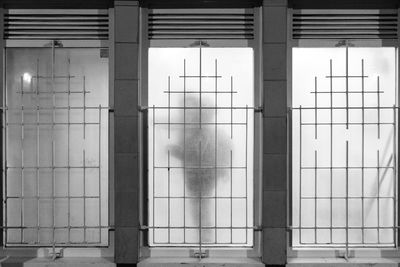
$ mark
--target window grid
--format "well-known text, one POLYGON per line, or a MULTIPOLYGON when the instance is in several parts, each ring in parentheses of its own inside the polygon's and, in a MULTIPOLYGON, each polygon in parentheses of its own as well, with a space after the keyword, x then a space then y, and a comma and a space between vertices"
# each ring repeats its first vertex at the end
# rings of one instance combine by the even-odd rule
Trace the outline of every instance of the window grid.
POLYGON ((234 97, 238 92, 234 90, 234 77, 230 77, 230 88, 221 90, 218 86, 218 80, 223 78, 218 72, 218 59, 214 59, 214 75, 206 75, 201 72, 202 50, 200 46, 200 74, 187 74, 187 60, 183 59, 183 74, 177 77, 183 80, 183 90, 171 90, 171 76, 168 75, 167 90, 163 91, 168 100, 168 106, 149 106, 150 123, 152 124, 152 135, 150 139, 153 148, 152 157, 152 192, 153 199, 152 204, 152 225, 148 227, 152 233, 152 240, 153 246, 190 246, 199 247, 200 252, 197 256, 202 257, 202 247, 223 246, 248 246, 248 240, 250 232, 254 227, 248 224, 248 203, 249 199, 248 192, 248 137, 249 117, 253 112, 254 107, 234 105, 234 97), (245 161, 242 166, 232 164, 233 152, 231 147, 229 151, 229 166, 218 166, 217 160, 219 156, 218 147, 218 131, 219 126, 230 128, 230 139, 234 136, 236 127, 245 128, 245 161), (157 164, 156 156, 157 152, 157 127, 167 127, 168 140, 171 138, 171 131, 174 126, 180 127, 183 134, 183 166, 172 166, 170 149, 166 150, 167 166, 157 164), (203 151, 203 145, 200 139, 196 153, 197 163, 188 165, 187 158, 190 151, 187 146, 188 130, 201 129, 209 126, 213 127, 213 165, 204 165, 203 160, 203 151), (183 200, 183 226, 171 226, 171 203, 173 199, 183 200), (230 226, 218 226, 218 200, 228 200, 230 204, 230 226), (244 170, 245 180, 245 195, 240 197, 233 194, 233 170, 244 170), (214 207, 214 226, 202 226, 202 201, 212 200, 214 207), (175 186, 171 181, 172 170, 183 170, 183 196, 171 196, 171 186, 175 186), (234 226, 233 220, 234 200, 245 200, 245 224, 241 226, 234 226), (157 170, 167 170, 167 187, 167 196, 157 196, 155 189, 157 170), (229 196, 218 196, 218 174, 220 170, 229 172, 230 185, 229 196), (199 226, 187 226, 187 202, 193 200, 198 206, 199 226), (167 225, 160 225, 156 222, 157 214, 160 210, 156 205, 156 200, 167 201, 167 207, 168 221, 167 225), (188 192, 188 176, 190 172, 200 179, 198 196, 190 196, 188 192), (203 179, 212 172, 214 185, 213 196, 203 195, 203 179), (183 230, 183 242, 171 241, 171 230, 183 230), (233 240, 233 234, 234 230, 245 230, 245 239, 242 243, 233 240), (218 230, 228 230, 230 238, 229 242, 218 242, 218 230), (199 80, 199 90, 187 90, 187 79, 199 80), (207 90, 202 89, 202 79, 214 79, 214 90, 208 88, 207 90), (172 122, 171 115, 175 110, 183 114, 183 122, 172 122), (198 241, 194 242, 187 239, 187 230, 193 230, 198 232, 198 241), (202 104, 203 95, 212 95, 215 105, 211 106, 202 104), (164 242, 157 241, 157 230, 167 230, 167 238, 164 242), (229 122, 219 121, 218 111, 229 111, 229 122), (230 101, 229 106, 217 106, 219 96, 229 97, 230 101), (198 98, 199 102, 198 106, 191 106, 187 104, 187 99, 193 95, 198 98), (204 110, 211 111, 213 115, 213 123, 201 117, 204 110), (199 121, 191 122, 187 120, 189 111, 196 111, 199 121), (203 240, 202 233, 208 230, 212 231, 213 242, 203 240), (174 97, 183 99, 183 105, 170 105, 174 97), (235 118, 234 111, 242 115, 241 119, 235 118), (156 118, 167 115, 165 120, 156 118))
POLYGON ((39 72, 40 58, 37 59, 36 74, 29 77, 20 76, 20 90, 12 92, 20 96, 20 107, 8 106, 7 101, 10 96, 6 95, 4 112, 5 148, 5 156, 10 148, 9 132, 12 127, 21 129, 21 166, 11 166, 6 157, 4 170, 5 198, 4 210, 5 234, 5 245, 10 246, 99 246, 105 245, 102 237, 104 229, 110 228, 102 222, 102 210, 101 203, 103 199, 101 184, 102 176, 101 171, 102 153, 101 149, 102 131, 101 127, 106 122, 102 118, 102 111, 109 109, 101 105, 97 106, 87 106, 87 94, 91 93, 86 87, 86 76, 74 76, 70 74, 71 65, 70 58, 67 59, 67 67, 68 73, 64 75, 55 75, 55 48, 53 44, 52 52, 51 75, 44 75, 39 72), (88 164, 89 161, 84 146, 82 150, 82 165, 71 165, 71 147, 76 140, 71 140, 71 129, 73 125, 82 126, 82 140, 85 144, 87 137, 87 127, 98 127, 98 162, 88 164), (58 147, 55 139, 57 127, 66 127, 67 137, 67 161, 65 166, 56 164, 56 150, 62 148, 58 147), (40 136, 41 128, 50 129, 51 139, 45 142, 51 146, 51 166, 45 166, 40 163, 41 151, 42 142, 40 136), (71 171, 82 171, 83 196, 71 196, 71 171), (51 196, 41 196, 39 180, 42 172, 51 171, 51 196), (56 195, 57 170, 67 171, 67 194, 60 196, 56 195), (71 213, 74 209, 70 202, 82 200, 83 210, 83 224, 79 225, 73 222, 71 213), (91 208, 87 202, 95 199, 98 203, 98 222, 94 225, 87 225, 87 210, 91 208), (56 201, 67 201, 67 217, 67 225, 58 225, 56 201), (87 174, 96 169, 98 182, 97 194, 87 195, 87 174), (34 178, 26 176, 25 171, 35 171, 35 196, 25 196, 25 180, 34 178), (51 209, 44 212, 52 214, 51 225, 41 225, 41 202, 47 202, 51 200, 51 209), (36 223, 24 221, 27 214, 25 207, 27 201, 36 201, 36 223), (25 166, 25 145, 34 146, 36 163, 32 166, 25 166), (20 217, 18 223, 14 224, 8 220, 8 212, 15 212, 15 205, 9 206, 10 200, 19 202, 20 217), (21 179, 20 196, 9 194, 7 190, 7 183, 14 182, 17 178, 21 179), (24 136, 28 126, 36 131, 36 144, 26 143, 24 136), (82 96, 83 100, 83 106, 71 105, 71 96, 74 94, 82 96), (77 110, 82 111, 82 122, 71 122, 71 113, 77 110), (56 104, 56 96, 65 95, 67 100, 67 106, 60 106, 56 104), (71 240, 71 231, 78 231, 83 234, 81 241, 77 242, 71 240), (56 90, 56 81, 66 81, 68 88, 64 91, 56 90), (41 112, 51 113, 51 122, 41 122, 40 116, 41 112), (82 90, 71 90, 71 80, 82 82, 82 90), (47 96, 51 96, 51 106, 41 106, 40 99, 47 96), (97 121, 87 119, 87 111, 97 111, 97 121), (50 91, 40 90, 40 82, 44 83, 51 82, 50 91), (67 116, 66 120, 56 119, 56 113, 62 111, 66 112, 67 116), (7 122, 16 114, 20 114, 21 122, 7 122), (26 113, 34 113, 34 122, 24 118, 26 113), (59 241, 57 236, 63 235, 66 229, 67 237, 65 241, 59 241), (50 241, 40 240, 51 230, 50 241), (26 95, 30 97, 32 105, 24 105, 26 95), (92 231, 96 231, 98 236, 95 241, 87 235, 93 235, 92 231), (25 238, 29 230, 31 235, 36 236, 36 240, 25 238), (21 239, 15 240, 15 234, 17 230, 21 239), (29 79, 29 88, 25 88, 26 79, 29 79), (20 177, 16 177, 14 171, 20 172, 20 177))
POLYGON ((293 122, 293 126, 299 128, 299 140, 292 140, 299 145, 299 171, 297 179, 299 179, 298 198, 294 200, 299 202, 298 221, 298 226, 294 225, 292 229, 298 236, 298 244, 293 244, 293 247, 340 247, 345 248, 348 253, 348 248, 381 247, 393 247, 396 243, 397 197, 397 162, 396 158, 397 148, 397 115, 398 109, 397 105, 387 106, 381 106, 381 96, 384 92, 381 88, 380 75, 376 76, 376 91, 365 90, 366 79, 373 79, 364 72, 364 59, 361 59, 361 73, 357 75, 349 75, 349 48, 346 47, 345 75, 334 75, 332 66, 333 62, 330 58, 329 67, 329 74, 323 78, 329 79, 329 91, 321 91, 318 85, 318 78, 314 76, 314 89, 309 93, 313 95, 314 101, 313 107, 293 107, 293 115, 297 117, 293 122), (366 164, 365 158, 366 154, 365 147, 369 145, 366 141, 366 135, 371 133, 371 127, 375 127, 377 139, 381 139, 381 132, 383 127, 392 127, 393 134, 388 142, 392 143, 390 162, 381 162, 382 154, 387 152, 377 148, 376 153, 376 164, 366 164), (304 152, 311 148, 304 145, 305 141, 313 139, 317 142, 319 137, 319 130, 323 127, 329 127, 329 166, 321 166, 318 161, 318 149, 314 150, 313 164, 303 164, 304 152), (347 131, 351 131, 352 127, 361 127, 361 149, 360 153, 361 161, 361 166, 350 166, 349 161, 349 141, 346 136, 335 136, 334 129, 340 127, 345 127, 347 131), (350 212, 348 203, 353 200, 361 200, 361 226, 349 225, 350 212), (365 179, 367 170, 376 170, 377 196, 365 196, 365 179), (330 208, 329 215, 329 226, 318 226, 318 200, 328 200, 330 208), (336 171, 345 171, 345 196, 334 196, 332 185, 336 171), (333 202, 338 200, 345 201, 344 213, 345 217, 345 226, 334 226, 333 202), (361 196, 350 196, 349 192, 351 176, 350 172, 356 170, 361 171, 361 196), (376 226, 369 226, 365 223, 367 200, 377 200, 376 226), (381 177, 388 170, 392 170, 393 188, 390 196, 383 196, 380 189, 381 177), (345 166, 335 166, 333 154, 336 139, 345 142, 345 150, 343 154, 345 161, 345 166), (329 171, 329 196, 318 196, 318 184, 321 171, 329 171), (305 211, 302 210, 308 208, 303 201, 313 201, 313 208, 314 226, 303 225, 305 211), (313 183, 312 196, 307 196, 302 190, 304 183, 304 178, 312 171, 314 179, 313 183), (380 221, 381 215, 389 212, 393 212, 393 221, 390 226, 385 225, 380 221), (335 94, 345 94, 345 106, 335 106, 333 102, 335 94), (345 91, 335 91, 333 85, 335 79, 341 79, 345 81, 345 91), (350 90, 349 79, 358 79, 361 83, 361 91, 350 90), (318 106, 318 97, 323 94, 329 94, 329 106, 318 106), (362 115, 361 121, 353 122, 349 117, 349 113, 356 110, 360 110, 362 115), (383 230, 390 230, 394 233, 391 241, 382 241, 381 235, 383 230), (361 230, 361 238, 358 242, 350 241, 350 231, 361 230), (365 231, 376 231, 377 238, 376 242, 367 241, 365 237, 365 231), (349 102, 353 96, 360 95, 362 100, 361 106, 351 106, 349 102), (345 111, 345 122, 335 122, 334 113, 345 111), (329 241, 319 242, 320 230, 329 232, 329 241), (390 200, 393 206, 392 210, 382 208, 380 202, 386 199, 390 200), (341 242, 337 241, 334 231, 345 231, 345 240, 341 242), (373 111, 377 113, 376 120, 371 122, 371 117, 366 123, 366 111, 373 111), (318 118, 320 111, 330 111, 328 120, 318 118), (386 118, 382 121, 381 116, 383 111, 394 112, 391 119, 386 118), (365 105, 366 99, 371 96, 375 98, 376 106, 365 105), (310 119, 310 113, 304 118, 304 112, 309 112, 313 113, 313 123, 310 119), (303 130, 313 126, 313 135, 303 130), (312 240, 304 241, 304 236, 312 236, 312 240))

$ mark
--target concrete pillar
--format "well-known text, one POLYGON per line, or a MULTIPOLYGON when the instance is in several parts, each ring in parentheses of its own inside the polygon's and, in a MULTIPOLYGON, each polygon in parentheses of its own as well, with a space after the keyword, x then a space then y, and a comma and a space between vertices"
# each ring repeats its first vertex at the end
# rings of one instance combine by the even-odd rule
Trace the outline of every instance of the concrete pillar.
POLYGON ((114 6, 114 72, 114 120, 115 156, 114 160, 115 202, 115 262, 118 264, 134 264, 138 262, 139 248, 139 198, 138 131, 138 114, 137 105, 138 91, 139 45, 138 41, 139 23, 139 1, 115 1, 114 6))
POLYGON ((287 219, 287 134, 287 49, 287 0, 263 0, 263 84, 264 88, 263 135, 263 199, 262 208, 263 216, 262 220, 263 230, 263 248, 262 261, 267 265, 285 265, 286 261, 287 235, 286 231, 287 219))

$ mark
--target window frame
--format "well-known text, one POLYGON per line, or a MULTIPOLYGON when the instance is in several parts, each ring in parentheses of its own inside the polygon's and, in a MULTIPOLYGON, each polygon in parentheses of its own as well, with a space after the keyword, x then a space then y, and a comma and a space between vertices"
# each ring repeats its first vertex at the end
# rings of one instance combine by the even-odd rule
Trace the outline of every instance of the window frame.
MULTIPOLYGON (((288 220, 289 240, 287 243, 287 256, 288 260, 299 258, 347 258, 348 256, 352 258, 381 258, 385 257, 394 258, 400 257, 400 232, 397 227, 396 231, 395 246, 392 248, 387 247, 355 248, 349 247, 347 256, 345 248, 338 248, 333 246, 329 248, 325 247, 310 247, 304 246, 304 248, 292 248, 292 229, 291 231, 293 213, 292 208, 293 199, 292 186, 292 168, 293 164, 292 159, 292 151, 293 147, 292 134, 292 112, 293 108, 292 99, 292 70, 293 58, 292 54, 293 48, 325 48, 346 47, 346 42, 353 48, 369 48, 390 47, 395 48, 396 58, 396 71, 396 83, 397 105, 400 103, 399 90, 399 78, 400 72, 399 68, 400 56, 399 50, 400 46, 398 39, 359 39, 355 38, 349 39, 293 39, 291 35, 292 33, 292 20, 293 8, 288 8, 287 24, 288 26, 287 36, 288 52, 288 63, 287 78, 288 84, 287 88, 289 115, 288 126, 290 130, 289 133, 289 183, 288 192, 289 196, 288 209, 288 220), (339 46, 339 42, 343 42, 344 46, 339 46)), ((399 202, 400 185, 397 181, 395 201, 395 210, 396 216, 395 220, 398 228, 400 209, 399 202)), ((397 159, 397 171, 400 166, 400 161, 397 159)), ((397 155, 400 150, 399 144, 397 144, 397 155)), ((399 131, 400 127, 398 122, 396 130, 399 131)), ((397 120, 399 120, 399 109, 397 112, 397 120)), ((399 182, 399 176, 397 172, 396 178, 399 182)), ((373 11, 379 11, 382 9, 373 9, 373 11)), ((330 9, 333 13, 336 9, 330 9)))
MULTIPOLYGON (((95 257, 100 254, 104 257, 114 257, 114 232, 110 231, 114 223, 114 193, 112 185, 114 178, 114 139, 113 114, 109 112, 108 119, 108 170, 107 174, 108 188, 108 244, 105 246, 99 246, 95 245, 89 246, 57 246, 53 247, 49 246, 5 246, 5 242, 1 239, 0 254, 1 257, 49 257, 59 254, 64 258, 77 257, 85 257, 90 256, 95 257)), ((108 88, 108 108, 111 109, 113 105, 114 85, 114 67, 111 63, 113 60, 113 47, 112 39, 114 32, 110 31, 108 40, 59 40, 62 44, 62 48, 84 48, 108 49, 108 73, 109 77, 108 88)), ((46 48, 51 49, 51 43, 56 40, 50 39, 31 40, 19 39, 4 39, 1 44, 2 68, 2 94, 1 92, 2 106, 5 102, 6 86, 6 78, 5 80, 6 68, 5 60, 6 56, 6 49, 11 48, 46 48)), ((107 9, 109 17, 109 28, 112 29, 114 22, 114 15, 113 8, 107 9)), ((104 11, 104 9, 91 9, 90 11, 86 10, 82 10, 82 12, 94 12, 95 14, 104 11)), ((2 166, 4 166, 4 161, 5 157, 3 144, 2 146, 2 153, 3 157, 2 166)), ((1 9, 0 18, 2 18, 7 9, 1 9)), ((2 144, 5 142, 4 127, 2 133, 2 144)), ((45 12, 50 12, 58 11, 58 9, 46 9, 45 12)), ((5 114, 1 114, 3 122, 5 114)), ((81 10, 75 9, 73 11, 81 12, 81 10)), ((22 8, 18 13, 25 11, 22 8)), ((3 190, 0 194, 4 194, 3 190)), ((3 218, 3 213, 0 217, 3 218)))
MULTIPOLYGON (((140 8, 140 14, 139 63, 139 90, 138 105, 141 111, 139 114, 139 163, 140 169, 139 173, 140 181, 140 210, 139 214, 140 222, 140 256, 145 257, 188 257, 194 252, 199 250, 195 247, 151 247, 147 245, 147 211, 146 199, 147 191, 145 179, 148 179, 146 172, 146 166, 147 158, 146 148, 143 144, 147 141, 145 128, 147 127, 145 117, 147 107, 148 79, 148 49, 152 47, 192 47, 192 43, 200 41, 195 39, 174 40, 170 39, 154 40, 149 40, 147 36, 147 14, 150 9, 144 8, 140 8)), ((204 248, 209 258, 222 257, 260 258, 262 254, 262 245, 261 247, 262 236, 260 228, 262 217, 262 192, 261 187, 262 171, 262 117, 261 113, 255 110, 254 115, 254 152, 253 189, 254 233, 254 247, 220 247, 204 248)), ((261 51, 262 49, 261 28, 261 8, 254 8, 254 39, 243 40, 227 39, 229 40, 209 39, 201 39, 211 47, 249 47, 253 48, 254 72, 254 107, 260 107, 263 105, 262 75, 261 67, 262 63, 261 51)), ((229 9, 221 9, 221 12, 229 12, 229 9)))

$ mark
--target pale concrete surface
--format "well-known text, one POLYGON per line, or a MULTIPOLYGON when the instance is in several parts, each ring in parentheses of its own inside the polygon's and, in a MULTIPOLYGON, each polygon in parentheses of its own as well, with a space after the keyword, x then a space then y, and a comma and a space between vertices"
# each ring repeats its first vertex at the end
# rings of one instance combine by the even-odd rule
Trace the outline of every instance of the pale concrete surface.
POLYGON ((237 267, 241 266, 246 267, 264 267, 263 263, 256 259, 246 258, 234 258, 236 257, 230 258, 206 258, 201 260, 194 258, 175 258, 157 257, 153 257, 140 261, 137 266, 140 267, 173 267, 177 266, 192 267, 217 267, 221 266, 226 267, 237 267))
POLYGON ((357 258, 345 260, 344 258, 298 258, 296 259, 288 259, 287 267, 373 267, 400 267, 400 258, 357 258))
POLYGON ((16 267, 14 266, 22 267, 116 267, 116 264, 114 263, 112 258, 93 258, 89 257, 75 258, 62 258, 54 260, 47 258, 32 258, 12 257, 9 257, 0 259, 0 267, 16 267))

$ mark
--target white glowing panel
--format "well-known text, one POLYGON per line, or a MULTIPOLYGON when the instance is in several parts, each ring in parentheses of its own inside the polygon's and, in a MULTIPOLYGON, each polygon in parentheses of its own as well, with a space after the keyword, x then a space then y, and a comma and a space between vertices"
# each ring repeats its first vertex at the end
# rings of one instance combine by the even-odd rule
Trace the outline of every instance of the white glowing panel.
POLYGON ((108 240, 108 59, 100 57, 100 49, 56 48, 53 55, 51 48, 7 48, 6 53, 6 110, 3 123, 6 127, 4 134, 4 190, 6 200, 4 206, 5 242, 6 246, 108 246, 108 240))
POLYGON ((293 79, 292 84, 293 100, 292 127, 293 131, 292 144, 293 218, 293 246, 370 247, 393 247, 395 243, 397 165, 396 158, 397 99, 396 84, 396 48, 353 48, 293 48, 293 79))
POLYGON ((199 242, 204 246, 253 246, 253 155, 253 106, 254 100, 253 75, 253 49, 244 48, 150 48, 149 53, 149 88, 148 93, 149 113, 149 173, 149 242, 151 246, 199 246, 199 242))

